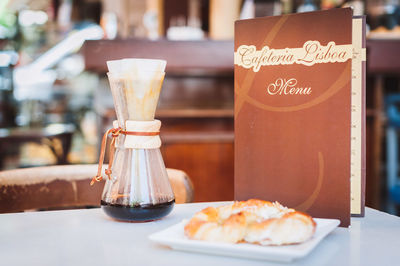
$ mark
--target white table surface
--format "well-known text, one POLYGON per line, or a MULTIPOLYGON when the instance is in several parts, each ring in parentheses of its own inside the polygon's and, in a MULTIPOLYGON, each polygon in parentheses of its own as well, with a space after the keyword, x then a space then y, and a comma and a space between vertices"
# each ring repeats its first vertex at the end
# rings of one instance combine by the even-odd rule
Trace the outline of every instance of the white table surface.
POLYGON ((369 265, 400 265, 400 218, 381 212, 367 208, 365 218, 352 218, 352 225, 350 229, 338 228, 329 235, 306 257, 289 264, 279 264, 260 261, 183 252, 172 250, 167 247, 156 244, 148 240, 148 235, 161 230, 177 223, 205 207, 211 205, 216 206, 224 203, 205 203, 183 204, 176 205, 171 214, 161 220, 147 223, 129 223, 117 222, 110 219, 99 209, 33 212, 10 214, 0 214, 0 265, 8 266, 15 265, 69 265, 73 266, 84 265, 110 265, 114 266, 127 265, 199 265, 203 266, 220 265, 340 265, 362 266, 369 265))

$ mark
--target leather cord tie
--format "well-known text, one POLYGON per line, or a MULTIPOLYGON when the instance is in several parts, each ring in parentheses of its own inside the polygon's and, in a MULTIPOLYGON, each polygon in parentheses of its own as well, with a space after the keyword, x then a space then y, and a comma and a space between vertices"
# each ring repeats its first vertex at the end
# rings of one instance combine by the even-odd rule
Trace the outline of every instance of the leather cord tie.
POLYGON ((112 171, 111 170, 114 158, 115 148, 115 144, 116 138, 118 138, 121 134, 125 135, 140 136, 156 136, 160 134, 160 132, 145 132, 129 131, 121 130, 123 129, 119 127, 117 128, 113 128, 106 131, 102 138, 100 154, 97 174, 96 176, 92 178, 90 185, 92 186, 96 181, 101 181, 103 178, 101 174, 102 169, 104 161, 106 145, 107 141, 108 135, 111 134, 112 138, 110 145, 109 158, 109 163, 107 169, 105 170, 105 174, 107 175, 110 180, 111 178, 112 171))

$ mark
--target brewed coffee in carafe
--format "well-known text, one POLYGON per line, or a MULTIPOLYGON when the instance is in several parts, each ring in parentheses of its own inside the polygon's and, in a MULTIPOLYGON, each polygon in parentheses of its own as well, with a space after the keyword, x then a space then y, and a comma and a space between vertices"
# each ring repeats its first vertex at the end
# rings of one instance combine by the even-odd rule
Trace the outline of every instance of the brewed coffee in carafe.
MULTIPOLYGON (((108 131, 103 139, 100 163, 104 156, 104 152, 107 135, 111 134, 112 140, 110 146, 109 165, 106 171, 107 178, 101 200, 101 205, 106 214, 118 220, 129 221, 149 221, 159 219, 170 213, 174 205, 174 196, 160 150, 161 142, 159 135, 161 122, 154 119, 155 112, 165 73, 166 61, 146 59, 121 59, 123 60, 108 61, 108 77, 114 102, 117 118, 114 122, 113 128, 108 131)), ((101 179, 100 173, 93 181, 101 179)), ((101 170, 101 165, 99 165, 99 173, 101 170)))

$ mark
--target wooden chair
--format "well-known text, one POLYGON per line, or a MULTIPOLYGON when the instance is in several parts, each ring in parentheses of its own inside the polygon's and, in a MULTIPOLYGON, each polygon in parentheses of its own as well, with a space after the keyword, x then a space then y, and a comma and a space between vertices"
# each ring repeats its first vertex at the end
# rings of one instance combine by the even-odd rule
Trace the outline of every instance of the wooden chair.
MULTIPOLYGON (((97 165, 71 165, 40 167, 9 170, 0 172, 0 213, 17 212, 28 210, 37 210, 78 208, 99 206, 104 185, 104 181, 96 183, 93 187, 89 185, 93 176, 97 171, 97 165)), ((191 181, 184 171, 173 169, 167 169, 168 174, 175 196, 176 203, 185 203, 193 201, 193 186, 191 181)))

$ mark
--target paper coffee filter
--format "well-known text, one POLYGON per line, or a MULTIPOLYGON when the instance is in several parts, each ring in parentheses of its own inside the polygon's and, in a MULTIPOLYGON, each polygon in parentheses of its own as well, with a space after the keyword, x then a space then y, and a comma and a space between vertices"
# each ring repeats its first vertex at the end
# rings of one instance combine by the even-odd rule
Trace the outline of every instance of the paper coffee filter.
POLYGON ((116 74, 121 75, 126 74, 130 75, 131 74, 135 75, 138 74, 147 74, 144 72, 165 72, 166 62, 165 60, 151 59, 129 58, 125 58, 127 59, 115 60, 107 61, 107 65, 108 69, 111 74, 116 74))
POLYGON ((141 59, 132 58, 126 59, 107 61, 107 65, 109 70, 108 76, 110 83, 111 90, 118 119, 121 127, 123 127, 126 120, 143 121, 150 120, 154 120, 154 117, 165 74, 166 60, 141 59))

